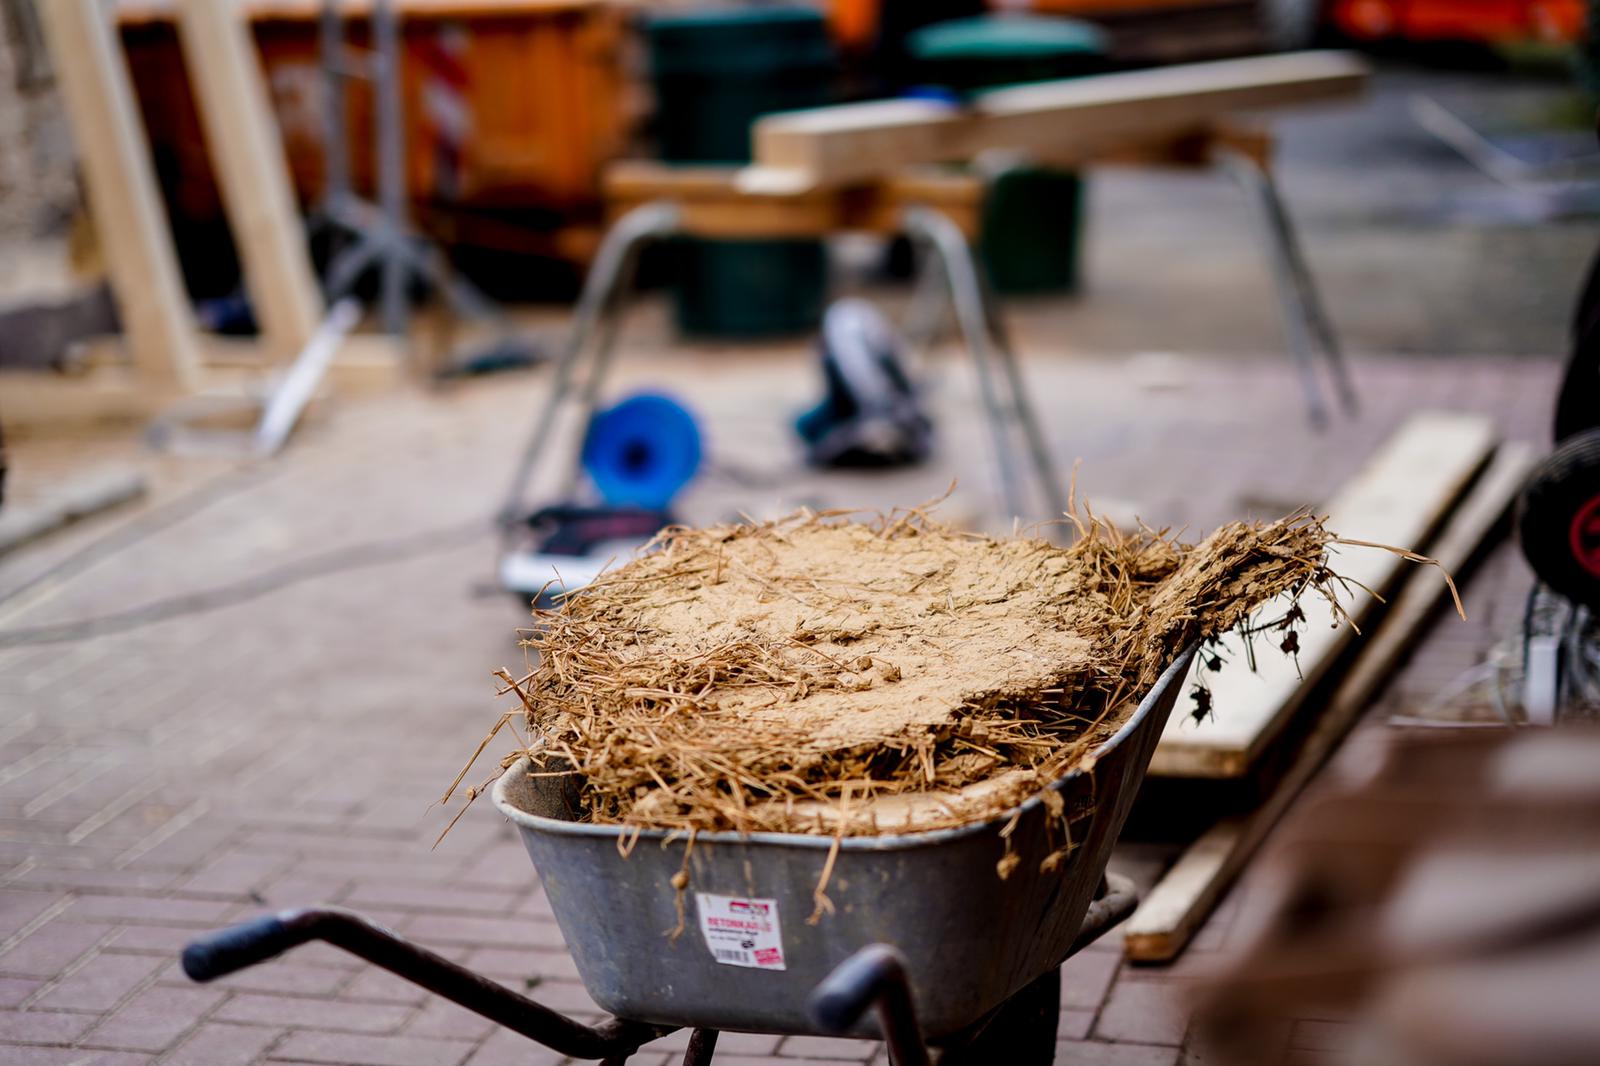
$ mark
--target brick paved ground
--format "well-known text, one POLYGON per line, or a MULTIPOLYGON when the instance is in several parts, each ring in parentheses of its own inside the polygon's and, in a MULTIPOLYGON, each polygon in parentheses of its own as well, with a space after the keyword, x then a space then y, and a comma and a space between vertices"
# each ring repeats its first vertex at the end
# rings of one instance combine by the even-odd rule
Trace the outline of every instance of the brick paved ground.
MULTIPOLYGON (((484 593, 495 560, 486 525, 541 382, 525 376, 434 398, 408 395, 348 405, 312 425, 277 465, 248 477, 207 468, 157 501, 184 507, 162 525, 137 512, 79 530, 72 544, 122 535, 118 549, 64 563, 60 546, 0 560, 0 632, 70 640, 0 648, 0 1062, 19 1066, 294 1063, 382 1066, 528 1066, 557 1061, 486 1023, 322 946, 202 988, 178 972, 175 952, 193 934, 272 909, 325 900, 354 907, 484 973, 580 1016, 592 1011, 517 840, 487 806, 471 811, 436 851, 429 846, 450 814, 433 803, 495 712, 489 671, 520 659, 511 634, 520 617, 506 597, 484 593), (317 552, 344 546, 343 569, 219 607, 138 626, 126 619, 85 640, 79 621, 270 571, 283 576, 317 552), (432 538, 372 547, 369 541, 422 532, 432 538)), ((1029 371, 1058 455, 1083 458, 1086 490, 1135 502, 1151 520, 1199 527, 1242 511, 1275 511, 1327 494, 1408 411, 1431 405, 1491 412, 1516 435, 1542 438, 1554 369, 1544 362, 1364 360, 1359 370, 1368 413, 1321 436, 1305 430, 1293 381, 1279 364, 1196 359, 1160 366, 1041 359, 1029 371)), ((809 368, 777 356, 767 365, 713 363, 704 355, 681 390, 703 410, 722 468, 691 501, 697 519, 803 501, 896 504, 932 496, 956 473, 963 481, 950 513, 977 515, 986 507, 988 466, 963 374, 947 376, 942 462, 912 477, 819 479, 794 475, 783 419, 814 390, 809 368)), ((1068 962, 1063 993, 1060 1061, 1108 1066, 1173 1066, 1184 1053, 1183 981, 1222 951, 1249 900, 1236 891, 1177 969, 1128 970, 1108 942, 1068 962)), ((1526 578, 1504 552, 1467 591, 1475 622, 1440 629, 1390 700, 1464 666, 1508 625, 1526 578)), ((726 1037, 719 1063, 863 1062, 881 1055, 873 1043, 740 1035, 726 1037)), ((1296 1047, 1338 1039, 1336 1025, 1304 1023, 1285 1037, 1296 1047)), ((31 454, 48 455, 51 444, 23 445, 15 458, 25 492, 31 454)), ((664 1063, 683 1045, 679 1036, 650 1049, 637 1062, 664 1063)), ((1148 873, 1133 851, 1119 862, 1148 873)))

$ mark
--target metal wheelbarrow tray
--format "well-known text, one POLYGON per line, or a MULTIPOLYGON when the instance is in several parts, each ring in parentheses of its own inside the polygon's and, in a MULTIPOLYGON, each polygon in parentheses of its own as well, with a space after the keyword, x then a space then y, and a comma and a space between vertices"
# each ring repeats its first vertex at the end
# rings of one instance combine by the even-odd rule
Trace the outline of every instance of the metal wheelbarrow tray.
MULTIPOLYGON (((802 1034, 817 1032, 806 999, 835 967, 868 944, 891 944, 903 954, 922 1032, 933 1043, 968 1029, 1069 956, 1190 664, 1192 648, 1167 668, 1127 721, 1093 754, 1092 769, 1073 771, 1049 787, 1064 798, 1073 847, 1053 871, 1041 872, 1040 862, 1064 841, 1038 796, 1023 804, 1008 849, 1020 859, 1005 880, 996 871, 1009 845, 999 834, 1014 812, 960 828, 889 836, 845 837, 825 890, 834 910, 808 924, 832 837, 794 834, 701 833, 690 851, 682 935, 670 936, 679 923, 678 898, 670 879, 684 867, 685 834, 642 830, 627 859, 618 850, 626 828, 578 822, 571 779, 529 776, 526 759, 503 774, 492 791, 495 806, 517 825, 589 996, 616 1017, 665 1026, 802 1034)), ((877 1035, 869 1016, 851 1029, 861 1036, 877 1035)))

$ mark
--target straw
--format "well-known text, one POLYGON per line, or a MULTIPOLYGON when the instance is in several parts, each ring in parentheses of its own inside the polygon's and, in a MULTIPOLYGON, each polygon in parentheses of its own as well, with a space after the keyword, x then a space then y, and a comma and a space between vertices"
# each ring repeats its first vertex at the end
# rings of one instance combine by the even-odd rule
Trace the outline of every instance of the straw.
MULTIPOLYGON (((1186 647, 1240 626, 1254 608, 1283 593, 1337 595, 1337 578, 1325 566, 1330 533, 1308 512, 1265 524, 1229 523, 1194 545, 1145 526, 1128 533, 1076 506, 1068 516, 1077 538, 1065 549, 1030 535, 994 538, 952 530, 915 507, 861 522, 846 514, 802 512, 770 522, 665 531, 645 553, 544 612, 526 641, 536 664, 521 676, 500 675, 530 736, 501 766, 527 753, 540 774, 579 774, 582 817, 595 823, 689 831, 775 831, 841 837, 940 828, 983 820, 1013 808, 1071 770, 1120 726, 1166 666, 1186 647)), ((1271 623, 1291 635, 1303 612, 1271 623)))

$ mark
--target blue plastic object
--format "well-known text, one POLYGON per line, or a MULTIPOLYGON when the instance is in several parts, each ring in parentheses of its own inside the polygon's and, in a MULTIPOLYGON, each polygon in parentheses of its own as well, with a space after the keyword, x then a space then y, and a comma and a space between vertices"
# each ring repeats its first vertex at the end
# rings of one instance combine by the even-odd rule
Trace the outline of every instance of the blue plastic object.
POLYGON ((663 395, 642 392, 595 414, 590 421, 581 453, 582 466, 604 501, 609 505, 664 509, 697 472, 701 458, 701 436, 695 419, 683 406, 663 395))

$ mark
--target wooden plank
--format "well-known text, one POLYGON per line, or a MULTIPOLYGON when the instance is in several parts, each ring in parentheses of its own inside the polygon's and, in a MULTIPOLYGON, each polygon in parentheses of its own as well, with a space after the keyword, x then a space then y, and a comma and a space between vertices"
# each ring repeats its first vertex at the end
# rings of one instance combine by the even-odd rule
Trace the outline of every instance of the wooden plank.
POLYGON ((928 100, 890 100, 782 113, 757 120, 752 131, 755 164, 760 168, 801 174, 796 183, 839 184, 863 180, 916 164, 964 160, 990 149, 1022 150, 1038 158, 1070 164, 1165 136, 1176 135, 1237 112, 1353 96, 1364 86, 1371 67, 1352 53, 1324 51, 1257 57, 1102 75, 993 90, 977 95, 968 107, 956 107, 928 100))
MULTIPOLYGON (((1128 957, 1142 961, 1165 961, 1174 958, 1195 933, 1272 828, 1360 716, 1379 689, 1415 644, 1446 596, 1444 584, 1430 567, 1412 572, 1352 668, 1337 687, 1273 793, 1252 813, 1222 820, 1190 846, 1177 863, 1144 900, 1124 931, 1128 957)), ((1527 444, 1512 443, 1502 446, 1429 550, 1448 571, 1460 571, 1478 554, 1501 524, 1538 454, 1527 444)))
POLYGON ((232 4, 213 0, 180 0, 180 35, 187 68, 232 231, 269 360, 280 363, 292 362, 317 329, 323 308, 298 210, 292 193, 286 157, 271 108, 265 78, 247 25, 232 4))
POLYGON ((39 8, 73 131, 89 202, 103 248, 132 362, 149 381, 181 388, 192 388, 200 369, 195 325, 137 110, 127 63, 97 0, 41 0, 39 8))
POLYGON ((0 416, 7 433, 70 432, 90 424, 120 424, 145 421, 190 391, 172 384, 155 381, 126 367, 102 367, 81 375, 67 375, 51 372, 0 372, 0 416))
POLYGON ((628 210, 651 201, 668 200, 678 204, 680 232, 702 237, 775 239, 824 236, 845 231, 896 233, 903 229, 904 207, 917 204, 940 210, 969 237, 976 237, 986 186, 979 175, 911 170, 859 186, 825 188, 812 186, 752 188, 746 181, 750 169, 727 166, 670 167, 645 161, 623 161, 608 167, 603 181, 608 213, 613 219, 628 210))
MULTIPOLYGON (((1355 634, 1318 596, 1306 596, 1300 605, 1308 618, 1300 634, 1299 656, 1279 655, 1270 637, 1258 640, 1253 672, 1243 639, 1235 634, 1223 638, 1221 652, 1226 664, 1221 671, 1203 675, 1212 695, 1213 714, 1199 724, 1183 713, 1170 718, 1149 770, 1160 777, 1242 778, 1355 634)), ((1408 548, 1424 545, 1494 450, 1495 429, 1486 417, 1425 412, 1412 417, 1325 506, 1328 528, 1339 536, 1408 548)), ((1334 549, 1332 568, 1352 581, 1352 593, 1343 606, 1358 625, 1369 616, 1375 601, 1369 589, 1381 594, 1411 567, 1396 554, 1379 549, 1349 546, 1334 549)), ((1280 618, 1293 602, 1287 595, 1268 604, 1253 616, 1259 621, 1280 618)))
POLYGON ((146 479, 140 474, 131 470, 111 468, 91 471, 52 487, 45 497, 27 504, 10 504, 0 511, 0 553, 6 552, 87 517, 141 497, 146 491, 146 479))

